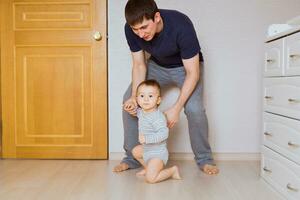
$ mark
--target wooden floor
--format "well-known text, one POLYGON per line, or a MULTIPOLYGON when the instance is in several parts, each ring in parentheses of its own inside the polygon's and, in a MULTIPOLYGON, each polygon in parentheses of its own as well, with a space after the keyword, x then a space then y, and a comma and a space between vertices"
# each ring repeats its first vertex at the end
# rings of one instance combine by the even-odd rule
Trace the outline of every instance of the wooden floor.
POLYGON ((183 180, 168 180, 164 182, 152 185, 145 183, 142 178, 138 178, 134 175, 138 170, 131 170, 118 174, 112 173, 112 168, 118 162, 114 161, 96 161, 74 160, 0 160, 0 200, 11 200, 15 199, 30 200, 42 199, 61 200, 67 199, 74 200, 91 200, 95 199, 100 200, 166 200, 170 199, 174 200, 178 199, 191 200, 278 200, 282 198, 268 186, 259 176, 259 163, 251 161, 244 162, 238 161, 233 162, 225 161, 218 163, 221 173, 217 176, 211 177, 200 172, 193 161, 174 161, 169 163, 179 165, 183 180))

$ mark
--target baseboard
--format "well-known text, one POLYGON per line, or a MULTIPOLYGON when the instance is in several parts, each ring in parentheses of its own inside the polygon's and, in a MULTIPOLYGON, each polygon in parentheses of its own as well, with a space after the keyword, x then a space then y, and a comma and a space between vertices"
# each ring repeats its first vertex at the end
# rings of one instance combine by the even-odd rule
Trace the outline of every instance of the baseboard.
POLYGON ((261 153, 213 153, 213 156, 215 160, 226 161, 259 161, 261 158, 261 153))
MULTIPOLYGON (((256 161, 260 160, 261 154, 259 153, 213 153, 213 156, 215 160, 220 161, 256 161)), ((194 156, 193 153, 170 153, 170 160, 194 160, 194 156)), ((124 157, 124 153, 118 152, 111 152, 109 155, 109 160, 120 160, 124 157)))

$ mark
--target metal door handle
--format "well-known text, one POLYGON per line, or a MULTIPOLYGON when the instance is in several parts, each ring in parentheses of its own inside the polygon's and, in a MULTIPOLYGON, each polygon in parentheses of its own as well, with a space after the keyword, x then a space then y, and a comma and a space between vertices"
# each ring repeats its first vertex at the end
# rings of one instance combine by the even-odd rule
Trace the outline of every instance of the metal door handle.
POLYGON ((97 41, 100 41, 102 38, 102 36, 100 32, 98 31, 97 31, 93 34, 93 38, 97 41))

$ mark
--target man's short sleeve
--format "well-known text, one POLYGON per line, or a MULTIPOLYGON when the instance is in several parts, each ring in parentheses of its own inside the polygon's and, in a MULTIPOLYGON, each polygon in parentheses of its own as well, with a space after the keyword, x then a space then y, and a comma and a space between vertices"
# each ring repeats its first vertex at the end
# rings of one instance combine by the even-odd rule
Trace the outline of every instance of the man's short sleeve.
POLYGON ((139 45, 137 41, 137 37, 136 36, 133 32, 128 24, 126 22, 124 29, 125 29, 125 33, 127 41, 129 47, 132 52, 136 52, 142 50, 142 49, 139 45))
POLYGON ((193 25, 191 21, 187 18, 185 22, 186 22, 182 28, 183 29, 180 29, 178 33, 177 44, 180 50, 181 58, 184 59, 188 59, 193 57, 198 53, 200 53, 201 55, 199 42, 197 38, 196 32, 193 25))

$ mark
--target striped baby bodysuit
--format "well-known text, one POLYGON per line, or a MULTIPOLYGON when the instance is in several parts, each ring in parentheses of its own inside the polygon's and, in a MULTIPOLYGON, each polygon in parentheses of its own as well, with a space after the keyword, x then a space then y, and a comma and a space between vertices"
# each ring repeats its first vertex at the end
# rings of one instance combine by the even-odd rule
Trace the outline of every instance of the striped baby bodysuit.
POLYGON ((165 166, 168 160, 168 153, 166 139, 167 141, 169 131, 166 120, 165 115, 158 109, 152 112, 147 113, 143 111, 140 107, 137 111, 138 122, 139 134, 144 134, 145 138, 145 144, 143 144, 143 149, 144 151, 143 158, 146 164, 151 158, 158 158, 160 159, 164 162, 165 166))

